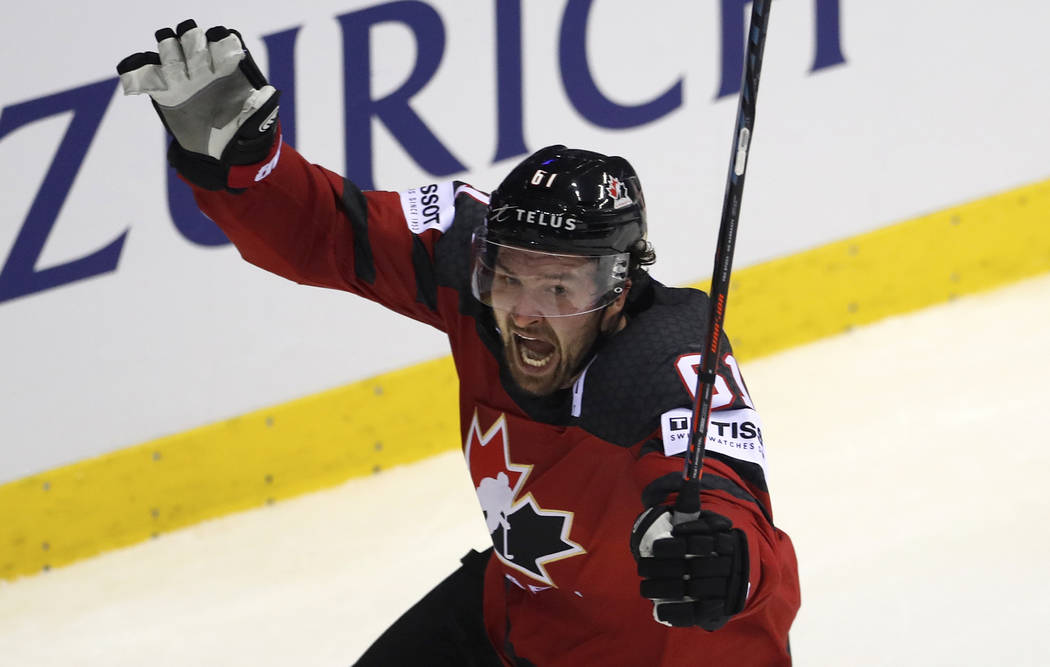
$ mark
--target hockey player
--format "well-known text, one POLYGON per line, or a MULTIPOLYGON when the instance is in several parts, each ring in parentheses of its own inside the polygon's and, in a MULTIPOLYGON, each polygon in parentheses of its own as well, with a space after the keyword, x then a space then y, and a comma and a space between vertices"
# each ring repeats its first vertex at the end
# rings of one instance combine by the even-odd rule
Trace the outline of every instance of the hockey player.
POLYGON ((723 342, 702 487, 700 519, 674 524, 670 510, 679 489, 706 309, 701 291, 665 287, 646 273, 655 256, 646 239, 646 207, 637 175, 625 159, 559 146, 544 148, 517 165, 490 196, 460 182, 437 183, 401 192, 361 192, 352 182, 308 162, 281 140, 277 92, 257 69, 237 34, 219 26, 206 32, 189 21, 157 32, 158 52, 133 54, 117 65, 126 94, 148 94, 171 136, 169 161, 192 187, 200 208, 221 227, 246 260, 294 281, 353 292, 442 330, 449 338, 459 378, 463 451, 491 534, 493 548, 465 556, 461 567, 404 614, 359 660, 360 665, 789 665, 788 631, 799 605, 797 569, 791 541, 773 523, 759 420, 727 340, 723 342))

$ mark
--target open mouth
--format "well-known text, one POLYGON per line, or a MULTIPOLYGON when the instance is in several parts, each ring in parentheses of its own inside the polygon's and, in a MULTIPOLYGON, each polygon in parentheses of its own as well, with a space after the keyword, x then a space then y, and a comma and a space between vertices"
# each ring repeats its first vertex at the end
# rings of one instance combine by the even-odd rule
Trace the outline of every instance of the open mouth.
POLYGON ((548 366, 555 355, 556 348, 553 344, 538 338, 529 337, 516 332, 513 334, 518 354, 518 358, 527 369, 539 371, 548 366))

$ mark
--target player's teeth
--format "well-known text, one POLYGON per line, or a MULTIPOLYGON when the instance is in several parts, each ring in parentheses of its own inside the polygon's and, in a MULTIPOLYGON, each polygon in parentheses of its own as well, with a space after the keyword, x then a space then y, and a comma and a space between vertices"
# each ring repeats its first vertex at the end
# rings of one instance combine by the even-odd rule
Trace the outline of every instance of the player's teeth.
POLYGON ((520 349, 520 357, 525 364, 535 368, 540 368, 546 365, 553 355, 553 351, 541 357, 536 357, 533 352, 526 347, 522 346, 520 349))

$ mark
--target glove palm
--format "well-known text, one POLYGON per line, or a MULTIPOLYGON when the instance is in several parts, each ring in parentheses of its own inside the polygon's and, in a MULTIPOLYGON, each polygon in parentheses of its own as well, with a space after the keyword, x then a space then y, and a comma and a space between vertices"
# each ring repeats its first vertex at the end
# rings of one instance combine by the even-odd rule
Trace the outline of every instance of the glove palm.
POLYGON ((247 173, 230 167, 257 164, 275 156, 280 143, 277 119, 279 91, 267 83, 236 32, 220 26, 203 31, 190 19, 179 24, 175 30, 167 28, 156 31, 157 52, 136 53, 122 60, 117 68, 125 95, 148 94, 158 114, 174 140, 168 158, 179 172, 190 181, 208 189, 245 187, 269 173, 268 169, 247 173))

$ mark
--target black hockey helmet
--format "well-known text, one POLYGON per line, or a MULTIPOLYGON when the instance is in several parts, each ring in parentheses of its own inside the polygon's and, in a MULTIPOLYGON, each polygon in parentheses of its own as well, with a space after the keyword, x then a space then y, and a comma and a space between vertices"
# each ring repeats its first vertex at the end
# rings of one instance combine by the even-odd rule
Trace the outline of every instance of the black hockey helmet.
POLYGON ((629 252, 634 244, 646 237, 646 212, 641 186, 636 172, 624 158, 556 145, 541 149, 517 165, 492 194, 485 228, 490 241, 503 244, 570 254, 599 255, 629 252))
POLYGON ((522 307, 545 317, 576 315, 605 307, 623 291, 628 274, 631 253, 646 236, 645 202, 636 172, 624 158, 556 145, 539 150, 516 166, 492 194, 484 225, 474 232, 472 291, 479 300, 495 308, 509 308, 508 299, 515 301, 514 308, 522 307), (592 279, 586 292, 579 292, 580 283, 550 284, 552 258, 564 257, 561 270, 575 262, 577 268, 563 271, 567 279, 577 279, 585 272, 578 260, 586 257, 592 279), (517 296, 505 286, 512 280, 519 292, 517 296))

